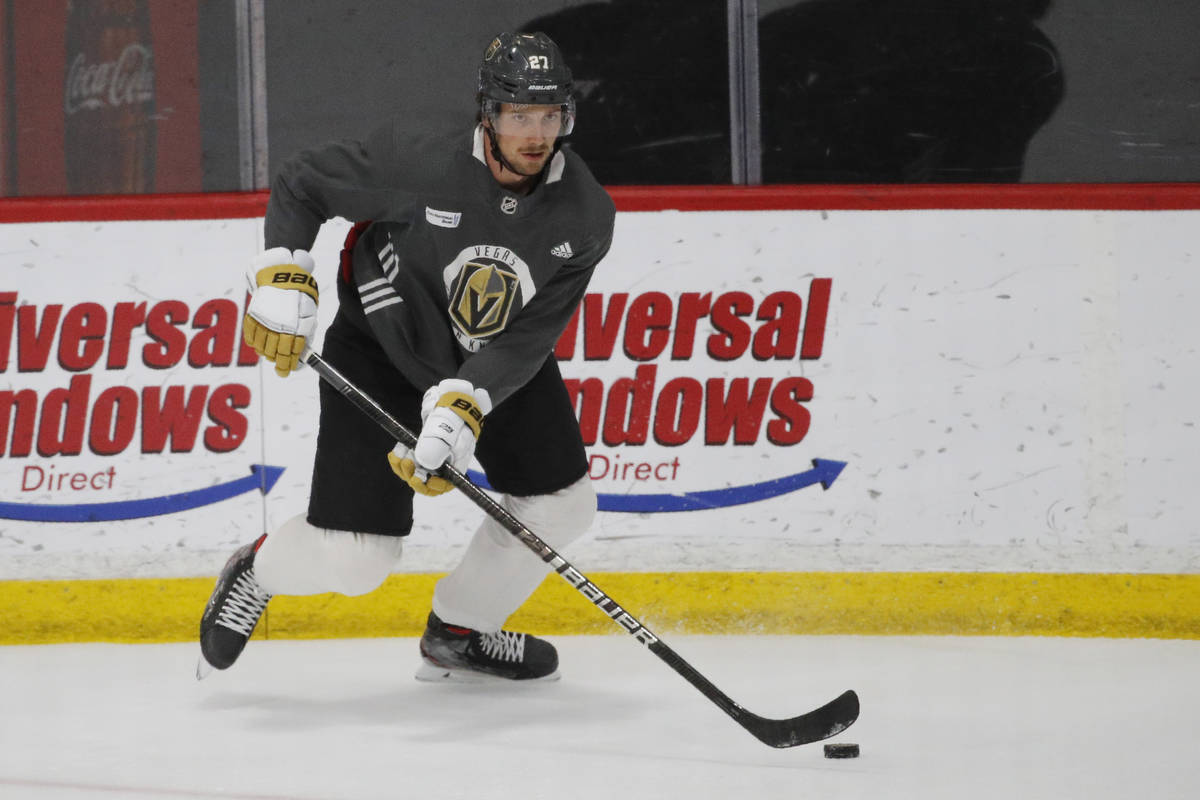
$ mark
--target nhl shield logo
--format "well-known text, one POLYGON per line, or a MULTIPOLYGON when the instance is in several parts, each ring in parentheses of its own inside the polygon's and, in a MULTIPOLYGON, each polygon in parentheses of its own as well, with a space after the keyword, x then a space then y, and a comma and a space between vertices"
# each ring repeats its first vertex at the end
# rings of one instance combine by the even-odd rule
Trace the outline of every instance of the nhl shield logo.
POLYGON ((511 215, 515 213, 518 206, 518 202, 516 198, 511 196, 506 196, 501 200, 500 207, 501 211, 506 214, 511 215))
POLYGON ((505 329, 519 285, 519 279, 516 274, 489 260, 467 261, 461 268, 451 292, 449 311, 461 342, 470 349, 474 350, 482 346, 485 340, 505 329))

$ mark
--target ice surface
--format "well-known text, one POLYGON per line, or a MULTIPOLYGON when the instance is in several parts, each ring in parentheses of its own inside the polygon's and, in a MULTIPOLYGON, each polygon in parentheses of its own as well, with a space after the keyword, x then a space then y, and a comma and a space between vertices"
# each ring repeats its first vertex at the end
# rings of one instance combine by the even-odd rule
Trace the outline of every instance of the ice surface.
POLYGON ((1096 639, 844 637, 668 637, 671 645, 726 692, 755 713, 781 718, 808 710, 853 687, 864 703, 860 721, 833 741, 859 742, 863 754, 856 760, 826 761, 819 744, 775 751, 756 741, 654 656, 628 637, 557 637, 564 679, 554 684, 474 686, 416 683, 416 640, 253 641, 235 668, 195 681, 196 645, 68 645, 0 647, 0 794, 5 800, 103 798, 267 798, 274 800, 413 798, 640 800, 644 798, 821 798, 842 800, 1004 798, 1188 798, 1200 796, 1200 642, 1096 639))

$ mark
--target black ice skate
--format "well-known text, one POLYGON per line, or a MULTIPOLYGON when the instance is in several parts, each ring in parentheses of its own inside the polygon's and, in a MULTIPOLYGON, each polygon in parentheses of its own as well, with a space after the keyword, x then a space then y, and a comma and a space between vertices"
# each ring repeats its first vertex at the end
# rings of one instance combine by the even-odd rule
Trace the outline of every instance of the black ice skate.
POLYGON ((265 534, 257 540, 238 549, 227 562, 213 590, 200 623, 200 642, 203 659, 197 666, 197 679, 205 677, 212 668, 227 669, 237 660, 264 611, 271 596, 260 587, 255 578, 253 567, 256 552, 265 538, 265 534))
POLYGON ((420 641, 420 650, 423 662, 416 675, 417 680, 478 682, 493 679, 524 680, 557 680, 558 653, 552 644, 534 636, 503 630, 493 634, 482 633, 472 629, 446 624, 431 611, 426 630, 420 641))

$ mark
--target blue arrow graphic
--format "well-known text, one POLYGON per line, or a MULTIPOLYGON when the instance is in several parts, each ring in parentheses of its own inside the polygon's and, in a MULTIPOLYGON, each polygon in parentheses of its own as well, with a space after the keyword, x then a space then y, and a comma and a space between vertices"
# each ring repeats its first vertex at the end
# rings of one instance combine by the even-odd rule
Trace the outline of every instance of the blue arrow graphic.
POLYGON ((263 465, 252 465, 248 476, 205 488, 165 496, 118 502, 63 505, 48 505, 0 503, 0 518, 28 521, 49 522, 102 522, 156 516, 190 509, 219 502, 250 491, 258 490, 265 494, 271 490, 283 472, 285 468, 263 465))
MULTIPOLYGON (((846 466, 847 462, 824 459, 812 459, 813 469, 776 479, 742 486, 675 494, 598 494, 598 506, 600 511, 643 513, 689 511, 719 508, 755 502, 792 492, 818 483, 827 491, 846 466)), ((492 488, 481 473, 469 470, 468 477, 483 488, 492 488)))

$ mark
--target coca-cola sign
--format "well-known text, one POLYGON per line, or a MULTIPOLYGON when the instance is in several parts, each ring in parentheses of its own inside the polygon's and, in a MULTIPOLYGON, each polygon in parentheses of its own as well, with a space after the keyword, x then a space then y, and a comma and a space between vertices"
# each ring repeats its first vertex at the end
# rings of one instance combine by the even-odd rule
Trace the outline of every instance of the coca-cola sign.
POLYGON ((152 49, 139 43, 131 43, 126 46, 116 60, 89 64, 84 53, 77 54, 73 60, 67 74, 64 98, 65 113, 70 115, 82 110, 92 110, 154 101, 154 77, 152 49))

